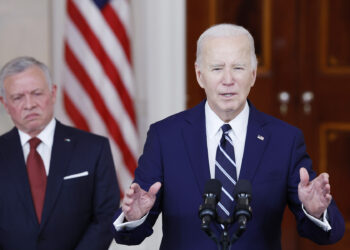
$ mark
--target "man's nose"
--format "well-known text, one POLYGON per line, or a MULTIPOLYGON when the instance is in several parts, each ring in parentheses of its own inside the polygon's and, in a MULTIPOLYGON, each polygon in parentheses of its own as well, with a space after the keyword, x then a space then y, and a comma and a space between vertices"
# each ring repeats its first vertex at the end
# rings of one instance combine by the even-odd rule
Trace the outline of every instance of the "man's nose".
POLYGON ((233 84, 234 80, 234 78, 233 73, 231 69, 225 69, 224 72, 223 79, 223 83, 227 85, 229 85, 233 84))
POLYGON ((35 107, 35 102, 33 98, 34 97, 29 96, 31 95, 27 95, 25 96, 25 100, 24 107, 27 109, 33 109, 31 108, 35 107))

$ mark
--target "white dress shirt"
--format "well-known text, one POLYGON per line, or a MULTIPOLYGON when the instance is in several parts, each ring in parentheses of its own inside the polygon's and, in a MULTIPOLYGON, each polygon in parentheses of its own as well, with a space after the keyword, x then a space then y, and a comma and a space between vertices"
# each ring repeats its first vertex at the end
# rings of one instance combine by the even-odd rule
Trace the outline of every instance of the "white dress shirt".
MULTIPOLYGON (((56 123, 56 120, 53 118, 44 129, 44 130, 39 133, 36 137, 40 139, 41 141, 37 148, 37 151, 40 155, 44 163, 46 174, 48 177, 49 171, 50 163, 53 140, 56 123)), ((23 151, 25 161, 27 161, 27 158, 29 154, 30 148, 29 141, 31 138, 31 136, 27 134, 20 130, 18 130, 21 143, 23 151)))
MULTIPOLYGON (((221 126, 226 123, 217 116, 213 110, 209 106, 207 101, 205 105, 206 129, 207 141, 208 155, 210 171, 211 178, 215 178, 215 165, 216 153, 222 134, 221 126)), ((232 130, 229 131, 229 135, 233 142, 234 146, 235 157, 237 174, 237 179, 238 179, 241 168, 245 143, 248 122, 249 114, 249 106, 246 102, 244 109, 232 120, 227 123, 231 126, 232 130)))

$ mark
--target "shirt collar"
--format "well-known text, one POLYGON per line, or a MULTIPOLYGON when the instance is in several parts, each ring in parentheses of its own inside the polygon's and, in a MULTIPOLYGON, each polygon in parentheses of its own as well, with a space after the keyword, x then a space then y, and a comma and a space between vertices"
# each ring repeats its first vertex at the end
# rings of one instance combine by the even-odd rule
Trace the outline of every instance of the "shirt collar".
MULTIPOLYGON (((53 118, 48 124, 36 137, 40 139, 43 143, 50 147, 52 147, 55 128, 56 124, 56 120, 53 118)), ((18 130, 22 147, 31 139, 31 136, 24 132, 20 130, 18 130)))
MULTIPOLYGON (((227 123, 231 124, 230 125, 232 129, 235 136, 240 140, 245 133, 246 133, 249 115, 249 106, 247 100, 244 107, 244 108, 234 119, 227 123)), ((216 134, 220 132, 220 129, 223 124, 225 124, 216 114, 210 107, 208 103, 209 102, 206 102, 205 107, 206 127, 207 135, 209 138, 213 138, 216 134)))

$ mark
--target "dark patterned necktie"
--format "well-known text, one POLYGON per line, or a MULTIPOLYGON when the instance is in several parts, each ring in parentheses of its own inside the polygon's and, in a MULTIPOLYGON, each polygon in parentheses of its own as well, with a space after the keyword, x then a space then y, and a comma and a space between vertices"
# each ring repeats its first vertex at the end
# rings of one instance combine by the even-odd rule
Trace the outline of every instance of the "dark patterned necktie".
POLYGON ((39 223, 41 223, 41 218, 43 207, 45 195, 46 188, 47 178, 43 161, 39 154, 36 150, 37 146, 41 143, 40 139, 35 137, 29 140, 30 147, 30 151, 27 160, 27 169, 30 186, 36 213, 39 223))
POLYGON ((215 178, 219 180, 222 184, 222 188, 221 199, 218 204, 217 211, 219 216, 225 219, 232 215, 234 208, 234 200, 233 195, 234 187, 237 181, 236 166, 234 149, 232 140, 228 134, 232 127, 228 124, 224 124, 221 128, 223 132, 220 142, 218 146, 216 154, 215 171, 215 178))

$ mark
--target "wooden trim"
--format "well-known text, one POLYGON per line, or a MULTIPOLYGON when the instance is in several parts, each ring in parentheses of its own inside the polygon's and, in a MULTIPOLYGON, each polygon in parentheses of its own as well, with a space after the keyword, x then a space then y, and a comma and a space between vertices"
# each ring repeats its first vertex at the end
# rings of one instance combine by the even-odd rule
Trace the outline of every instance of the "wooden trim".
MULTIPOLYGON (((350 123, 346 123, 328 122, 330 123, 325 123, 321 124, 319 132, 320 138, 320 164, 319 168, 320 172, 327 172, 328 167, 327 166, 327 141, 328 139, 327 132, 331 130, 338 131, 350 131, 350 123)), ((350 230, 350 222, 345 222, 346 230, 350 230)))
POLYGON ((330 123, 325 123, 321 124, 319 136, 320 136, 320 166, 319 168, 321 172, 326 172, 327 170, 327 139, 328 141, 327 135, 327 131, 333 130, 338 131, 350 131, 350 123, 344 123, 328 122, 330 123))
POLYGON ((209 0, 209 21, 211 27, 213 25, 216 24, 217 20, 217 7, 216 0, 209 0))
POLYGON ((263 61, 261 65, 262 66, 258 66, 258 74, 265 74, 270 72, 271 70, 271 12, 272 14, 271 5, 271 0, 264 0, 262 8, 263 8, 262 13, 262 32, 263 36, 262 41, 263 45, 262 46, 262 55, 263 61))
POLYGON ((329 74, 350 74, 350 66, 329 66, 327 62, 328 57, 328 40, 330 36, 329 35, 329 12, 328 14, 329 8, 329 4, 330 6, 329 0, 321 0, 320 9, 320 69, 322 73, 329 74))

